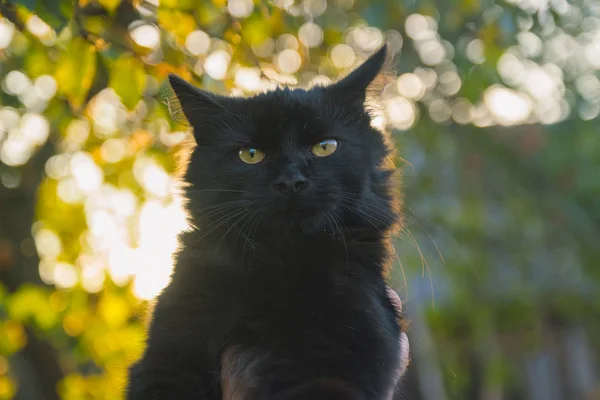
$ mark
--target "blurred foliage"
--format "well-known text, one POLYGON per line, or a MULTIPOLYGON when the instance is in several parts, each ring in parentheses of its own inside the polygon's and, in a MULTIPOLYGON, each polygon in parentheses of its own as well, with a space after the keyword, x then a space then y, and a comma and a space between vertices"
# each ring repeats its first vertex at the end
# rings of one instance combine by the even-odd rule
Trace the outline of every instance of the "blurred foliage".
POLYGON ((345 0, 211 0, 0 0, 0 212, 0 398, 53 399, 54 394, 26 395, 34 369, 21 369, 20 357, 36 357, 25 350, 37 339, 51 344, 60 370, 53 385, 62 399, 119 398, 127 364, 141 355, 147 302, 168 282, 175 233, 185 225, 180 205, 172 195, 177 152, 186 137, 184 126, 172 118, 165 76, 172 71, 212 92, 248 94, 280 84, 326 82, 347 72, 387 40, 399 78, 385 88, 377 121, 390 127, 406 164, 404 182, 406 229, 396 243, 398 261, 391 281, 401 292, 410 320, 413 365, 406 384, 410 399, 599 399, 600 275, 600 129, 600 4, 594 0, 426 1, 345 0), (31 204, 34 220, 20 213, 31 204), (26 271, 30 259, 38 269, 26 271), (11 227, 24 225, 25 235, 11 227))

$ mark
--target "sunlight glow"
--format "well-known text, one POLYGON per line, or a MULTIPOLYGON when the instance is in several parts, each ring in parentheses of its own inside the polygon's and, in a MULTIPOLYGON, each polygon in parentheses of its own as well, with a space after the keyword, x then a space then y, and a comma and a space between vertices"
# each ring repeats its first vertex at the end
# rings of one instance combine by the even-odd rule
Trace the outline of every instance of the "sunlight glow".
POLYGON ((84 198, 84 194, 79 187, 76 180, 71 177, 59 180, 57 187, 57 194, 60 199, 64 202, 68 204, 76 204, 81 202, 84 198))
POLYGON ((0 50, 7 48, 10 44, 14 35, 15 29, 14 25, 5 18, 0 18, 0 50))
POLYGON ((386 112, 389 123, 395 128, 401 130, 406 130, 413 126, 416 120, 416 114, 417 110, 415 104, 411 101, 401 96, 396 97, 385 101, 386 112))
POLYGON ((411 73, 407 73, 400 76, 397 81, 397 89, 400 94, 405 97, 414 100, 420 100, 426 92, 425 86, 420 78, 415 74, 411 73))
POLYGON ((134 42, 140 46, 153 49, 158 47, 160 44, 160 32, 158 28, 154 25, 147 24, 143 24, 132 29, 129 34, 134 42))
POLYGON ((82 152, 78 152, 71 157, 70 164, 70 168, 71 174, 74 178, 77 185, 80 190, 85 193, 89 193, 101 187, 104 178, 102 169, 97 165, 89 154, 82 152))
POLYGON ((431 66, 440 64, 444 60, 446 56, 446 50, 440 42, 436 40, 428 40, 418 44, 417 49, 420 57, 423 63, 431 66))
POLYGON ((227 6, 229 12, 233 17, 240 18, 245 18, 251 15, 254 9, 254 4, 253 0, 229 0, 227 6))
POLYGON ((298 34, 299 39, 301 43, 310 48, 316 47, 320 46, 323 40, 323 32, 322 28, 318 25, 312 22, 307 22, 300 27, 298 34))
POLYGON ((69 175, 69 154, 59 154, 50 157, 46 162, 45 167, 45 171, 48 176, 49 177, 56 180, 63 178, 69 175))
POLYGON ((4 79, 4 88, 7 93, 11 94, 18 95, 30 89, 32 84, 29 78, 22 72, 17 70, 13 70, 6 75, 4 79))
POLYGON ((484 100, 485 104, 489 110, 497 119, 500 124, 505 125, 512 125, 525 122, 528 118, 532 109, 532 102, 528 97, 522 94, 501 86, 495 85, 487 89, 484 95, 484 100))
POLYGON ((303 4, 305 12, 309 14, 313 17, 317 17, 321 15, 326 11, 327 7, 327 0, 303 0, 303 4))
POLYGON ((26 23, 27 28, 34 36, 38 37, 43 44, 47 45, 51 45, 55 42, 56 38, 56 34, 54 30, 45 22, 36 15, 31 15, 28 19, 26 23))
POLYGON ((48 229, 43 228, 34 233, 34 240, 38 253, 41 258, 46 258, 55 259, 60 253, 62 248, 60 239, 56 233, 48 229))
POLYGON ((381 31, 374 27, 370 27, 363 25, 359 25, 349 30, 346 37, 346 43, 356 50, 372 52, 379 48, 384 43, 384 37, 381 31))
POLYGON ((227 73, 228 68, 231 60, 231 56, 224 50, 214 50, 206 59, 203 66, 206 73, 212 78, 218 80, 224 79, 227 73))
POLYGON ((209 51, 211 42, 208 34, 201 30, 197 30, 192 32, 186 37, 185 44, 185 48, 193 55, 198 55, 205 54, 209 51))
POLYGON ((92 256, 82 255, 78 259, 78 263, 77 263, 81 270, 81 283, 84 290, 90 293, 96 293, 101 291, 104 285, 105 279, 105 271, 103 261, 92 256))
POLYGON ((235 80, 235 84, 239 87, 249 91, 257 91, 260 87, 260 70, 257 68, 247 68, 241 67, 236 71, 235 80))
POLYGON ((63 262, 59 262, 54 265, 53 272, 53 281, 55 285, 59 288, 65 288, 65 289, 73 287, 78 281, 78 276, 76 270, 73 265, 63 262))
POLYGON ((482 64, 486 59, 484 53, 485 48, 482 39, 474 39, 468 43, 465 50, 467 58, 474 64, 482 64))
POLYGON ((406 18, 405 23, 405 27, 407 35, 411 38, 418 41, 432 38, 435 36, 437 28, 437 24, 433 18, 419 14, 411 14, 406 18))
POLYGON ((9 166, 19 166, 24 164, 29 160, 36 148, 46 142, 49 134, 49 125, 47 120, 39 114, 27 113, 20 117, 18 113, 13 108, 6 107, 1 109, 0 114, 0 123, 2 136, 6 136, 2 144, 0 151, 0 161, 9 166))
POLYGON ((26 140, 20 132, 15 130, 10 132, 8 138, 4 142, 0 151, 0 161, 10 166, 19 166, 25 164, 29 159, 33 153, 33 148, 30 142, 26 140))
POLYGON ((18 126, 20 118, 19 113, 14 108, 10 107, 0 107, 0 122, 5 130, 9 130, 18 126))
POLYGON ((299 44, 297 39, 294 35, 290 34, 283 34, 279 36, 275 42, 275 46, 278 51, 281 51, 287 49, 298 50, 299 48, 299 44))
POLYGON ((20 129, 23 136, 28 140, 35 145, 40 145, 46 142, 50 132, 49 124, 46 118, 39 114, 27 113, 22 116, 20 123, 20 129))
POLYGON ((92 102, 90 107, 90 111, 94 124, 94 131, 97 136, 101 138, 109 137, 116 133, 121 125, 127 120, 127 114, 125 109, 120 100, 119 96, 111 88, 107 88, 98 93, 92 102))
POLYGON ((146 191, 148 193, 158 197, 163 198, 170 194, 172 187, 172 183, 171 178, 164 169, 151 159, 146 157, 138 157, 134 163, 133 170, 135 178, 146 191))
POLYGON ((38 96, 44 100, 50 100, 55 94, 57 90, 57 85, 56 81, 53 76, 47 75, 42 75, 35 79, 34 87, 38 96))
POLYGON ((66 136, 65 143, 68 147, 77 148, 77 149, 88 139, 90 132, 90 125, 87 119, 74 119, 68 124, 66 131, 66 136))
POLYGON ((252 50, 254 54, 258 57, 266 58, 270 56, 274 52, 275 46, 275 41, 270 37, 257 44, 252 44, 252 50))
POLYGON ((355 53, 352 47, 348 45, 344 44, 339 44, 334 46, 331 50, 331 59, 334 65, 338 68, 349 68, 353 66, 355 59, 355 53))
POLYGON ((296 50, 290 49, 286 49, 277 54, 275 61, 277 68, 284 73, 291 74, 297 72, 300 67, 301 67, 302 61, 300 54, 296 50))
POLYGON ((166 206, 156 201, 148 201, 142 208, 140 215, 139 224, 140 245, 139 249, 143 263, 136 271, 133 289, 134 293, 142 299, 149 299, 154 297, 169 283, 172 270, 172 254, 178 247, 177 233, 186 228, 186 218, 180 203, 173 202, 166 206))
POLYGON ((124 140, 120 139, 112 138, 114 139, 109 139, 102 144, 101 149, 101 155, 104 160, 110 163, 115 163, 121 161, 125 156, 127 148, 124 140))

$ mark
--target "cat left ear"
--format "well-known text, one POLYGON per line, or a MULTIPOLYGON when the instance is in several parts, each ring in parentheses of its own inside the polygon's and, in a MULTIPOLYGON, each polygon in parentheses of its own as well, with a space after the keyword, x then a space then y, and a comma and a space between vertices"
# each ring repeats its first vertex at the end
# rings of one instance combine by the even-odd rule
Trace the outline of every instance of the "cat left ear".
POLYGON ((362 64, 347 76, 329 87, 329 91, 336 95, 342 101, 348 104, 349 102, 357 106, 363 106, 366 99, 367 88, 373 82, 380 72, 386 59, 387 51, 387 45, 384 44, 383 47, 370 57, 362 64))
POLYGON ((194 86, 175 74, 169 74, 169 82, 174 92, 178 99, 183 113, 190 124, 194 129, 194 134, 198 140, 198 132, 202 131, 204 126, 214 123, 220 120, 227 112, 226 108, 228 99, 225 97, 206 92, 194 86))

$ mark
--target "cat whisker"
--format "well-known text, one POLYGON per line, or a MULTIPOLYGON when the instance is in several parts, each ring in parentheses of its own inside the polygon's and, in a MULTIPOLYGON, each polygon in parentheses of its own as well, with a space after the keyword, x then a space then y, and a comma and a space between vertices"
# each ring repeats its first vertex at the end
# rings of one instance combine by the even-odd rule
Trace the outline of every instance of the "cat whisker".
POLYGON ((381 207, 367 203, 362 203, 358 204, 347 200, 343 200, 348 204, 350 204, 353 208, 361 211, 368 214, 379 217, 378 221, 385 225, 390 224, 393 220, 393 216, 386 212, 386 208, 381 207))
POLYGON ((247 211, 241 208, 213 222, 203 229, 198 230, 197 233, 203 233, 197 240, 196 244, 205 237, 212 232, 221 226, 245 212, 247 211))
POLYGON ((241 204, 228 204, 213 210, 207 213, 203 214, 199 217, 200 221, 209 221, 214 217, 219 215, 225 213, 235 210, 237 208, 241 207, 241 204))
MULTIPOLYGON (((426 220, 432 225, 436 228, 447 237, 451 239, 451 240, 457 248, 462 257, 470 267, 470 268, 474 275, 477 281, 479 281, 479 277, 471 261, 463 249, 452 235, 447 232, 443 227, 433 221, 429 218, 423 218, 426 220)), ((426 230, 425 226, 419 222, 419 218, 420 218, 412 208, 408 208, 412 216, 417 224, 424 230, 426 230)))
POLYGON ((240 232, 244 238, 244 241, 242 253, 242 264, 243 262, 245 253, 249 240, 250 242, 250 246, 254 246, 254 241, 250 238, 254 229, 254 235, 258 227, 259 222, 262 217, 260 213, 254 212, 251 224, 249 226, 248 233, 244 232, 245 222, 240 231, 240 232))
POLYGON ((246 209, 245 208, 244 213, 243 213, 237 217, 236 216, 237 219, 225 232, 217 244, 217 245, 214 251, 216 252, 220 246, 221 243, 225 237, 238 223, 246 218, 251 212, 246 209))
POLYGON ((379 233, 383 234, 383 233, 371 220, 372 216, 363 214, 363 212, 354 208, 349 207, 346 205, 342 203, 341 207, 351 212, 352 212, 356 213, 362 217, 374 227, 379 233))
POLYGON ((195 193, 216 192, 222 192, 241 193, 250 193, 250 191, 244 190, 224 189, 192 189, 190 190, 186 190, 187 193, 195 193))
POLYGON ((331 216, 336 225, 345 250, 346 262, 346 266, 349 258, 347 245, 344 232, 345 229, 343 227, 343 222, 336 217, 336 216, 332 214, 331 216))
POLYGON ((358 208, 353 204, 347 204, 349 203, 340 202, 342 207, 361 216, 381 233, 382 233, 380 229, 372 222, 374 221, 379 223, 382 225, 387 225, 389 222, 382 220, 366 211, 364 211, 358 208))
POLYGON ((435 294, 434 290, 432 273, 428 263, 416 239, 409 230, 406 230, 407 236, 408 234, 409 239, 415 246, 420 255, 421 259, 422 267, 422 276, 424 277, 425 271, 426 269, 429 277, 432 299, 432 308, 436 307, 435 306, 435 294))
POLYGON ((234 204, 240 204, 243 202, 236 200, 234 201, 228 201, 221 203, 201 208, 194 208, 188 207, 189 210, 196 213, 201 213, 209 210, 213 210, 218 209, 222 207, 234 204))

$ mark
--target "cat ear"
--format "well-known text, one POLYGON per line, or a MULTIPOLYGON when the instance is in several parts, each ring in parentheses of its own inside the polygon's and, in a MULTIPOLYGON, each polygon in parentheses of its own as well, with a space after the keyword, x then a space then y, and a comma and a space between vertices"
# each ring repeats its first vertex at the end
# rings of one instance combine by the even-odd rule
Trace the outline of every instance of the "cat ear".
POLYGON ((386 59, 387 51, 387 45, 384 44, 381 48, 347 76, 329 87, 329 91, 336 96, 342 101, 346 103, 362 107, 365 101, 368 86, 373 82, 380 72, 386 59))
POLYGON ((194 129, 194 136, 198 136, 199 132, 205 130, 201 128, 214 124, 228 113, 227 108, 228 98, 207 92, 200 89, 187 82, 177 75, 169 74, 169 82, 179 102, 182 111, 189 123, 194 129))

